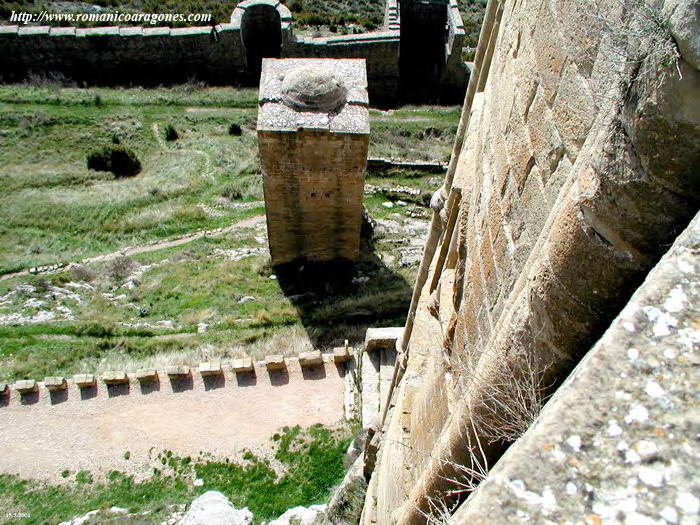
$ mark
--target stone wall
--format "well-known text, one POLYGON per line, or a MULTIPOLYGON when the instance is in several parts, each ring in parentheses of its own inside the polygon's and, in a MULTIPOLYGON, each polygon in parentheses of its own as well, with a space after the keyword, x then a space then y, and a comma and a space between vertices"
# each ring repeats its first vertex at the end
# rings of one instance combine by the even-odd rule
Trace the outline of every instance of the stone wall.
MULTIPOLYGON (((394 103, 399 93, 400 20, 395 0, 387 4, 385 27, 380 31, 362 34, 317 38, 298 37, 294 34, 291 12, 277 0, 247 0, 237 5, 229 23, 214 26, 181 28, 155 27, 109 27, 77 29, 42 26, 0 26, 0 80, 7 82, 24 80, 31 74, 42 75, 60 73, 75 81, 104 85, 156 85, 196 80, 218 85, 256 85, 259 80, 261 57, 314 58, 365 58, 367 62, 370 95, 373 103, 394 103)), ((463 96, 468 78, 468 70, 461 58, 464 29, 454 0, 448 9, 448 37, 441 60, 446 65, 440 78, 436 78, 438 92, 429 95, 444 102, 458 102, 463 96)))
POLYGON ((697 6, 685 1, 668 0, 649 12, 630 1, 627 13, 617 12, 617 1, 596 12, 593 3, 568 0, 490 0, 457 138, 443 189, 433 199, 434 215, 407 322, 390 402, 384 408, 382 442, 363 513, 363 523, 426 523, 426 515, 459 503, 522 430, 527 414, 504 415, 498 403, 514 404, 508 393, 529 380, 550 394, 602 334, 642 280, 698 210, 700 203, 700 86, 697 6), (504 398, 494 398, 493 392, 504 392, 504 398))

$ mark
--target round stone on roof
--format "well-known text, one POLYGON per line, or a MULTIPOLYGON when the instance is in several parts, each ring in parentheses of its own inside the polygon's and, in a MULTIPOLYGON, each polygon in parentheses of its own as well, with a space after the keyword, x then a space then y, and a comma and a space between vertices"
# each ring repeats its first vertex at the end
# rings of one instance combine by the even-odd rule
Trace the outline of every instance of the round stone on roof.
POLYGON ((298 111, 311 111, 334 112, 340 109, 346 103, 347 89, 342 79, 328 68, 316 66, 305 66, 293 70, 285 75, 282 84, 282 100, 285 105, 298 111))

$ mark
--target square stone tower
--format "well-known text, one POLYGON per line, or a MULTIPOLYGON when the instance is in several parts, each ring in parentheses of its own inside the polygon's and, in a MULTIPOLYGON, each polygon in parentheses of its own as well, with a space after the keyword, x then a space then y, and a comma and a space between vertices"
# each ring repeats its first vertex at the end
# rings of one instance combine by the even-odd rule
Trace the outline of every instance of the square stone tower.
POLYGON ((369 124, 366 67, 364 59, 263 59, 261 74, 257 130, 262 168, 269 243, 273 264, 277 265, 297 260, 317 261, 356 260, 359 253, 363 191, 369 139, 369 124))

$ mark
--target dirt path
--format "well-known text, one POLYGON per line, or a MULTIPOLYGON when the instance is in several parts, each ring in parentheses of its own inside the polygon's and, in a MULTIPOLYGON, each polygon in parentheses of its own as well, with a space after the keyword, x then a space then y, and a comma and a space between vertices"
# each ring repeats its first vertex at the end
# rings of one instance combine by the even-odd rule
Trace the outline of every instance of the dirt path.
POLYGON ((257 215, 252 217, 242 220, 225 227, 214 230, 200 231, 167 240, 149 243, 141 246, 129 247, 120 250, 70 263, 52 266, 50 270, 32 272, 28 269, 6 274, 0 275, 0 281, 23 275, 34 274, 40 273, 45 274, 64 270, 69 267, 76 264, 89 264, 103 261, 120 256, 129 256, 181 245, 201 238, 207 236, 215 237, 239 229, 252 227, 264 221, 265 215, 257 215))
POLYGON ((336 424, 343 418, 345 368, 331 363, 301 372, 297 360, 291 359, 285 372, 268 373, 263 367, 256 367, 256 373, 237 376, 229 370, 205 380, 194 370, 191 379, 172 382, 161 372, 161 382, 143 389, 133 378, 129 385, 107 387, 99 381, 97 388, 80 390, 70 382, 67 391, 50 393, 42 387, 38 393, 20 396, 14 391, 0 400, 0 472, 18 474, 23 477, 60 481, 62 470, 101 472, 116 470, 142 476, 149 473, 148 467, 160 452, 171 450, 175 455, 197 457, 201 451, 220 458, 234 457, 245 448, 264 454, 269 453, 271 436, 285 425, 336 424))

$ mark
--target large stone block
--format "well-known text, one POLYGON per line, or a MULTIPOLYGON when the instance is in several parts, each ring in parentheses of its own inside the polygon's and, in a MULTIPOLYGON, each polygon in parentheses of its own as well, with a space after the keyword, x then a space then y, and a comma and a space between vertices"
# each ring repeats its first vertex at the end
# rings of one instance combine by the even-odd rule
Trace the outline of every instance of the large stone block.
POLYGON ((14 386, 15 390, 21 394, 25 394, 35 392, 38 390, 38 385, 36 381, 32 379, 26 380, 20 380, 16 382, 14 386))
POLYGON ((345 362, 353 358, 349 348, 345 347, 337 347, 333 349, 333 358, 334 362, 339 363, 345 362))
POLYGON ((154 369, 138 369, 135 374, 136 378, 139 382, 151 382, 158 381, 158 372, 154 369))
POLYGON ((299 362, 301 367, 311 367, 318 366, 323 364, 323 357, 320 351, 316 350, 302 353, 298 355, 299 362))
POLYGON ((386 328, 368 328, 366 332, 365 343, 365 351, 369 352, 380 349, 389 348, 395 348, 397 341, 401 339, 403 332, 403 327, 388 327, 386 328))
POLYGON ((267 370, 272 371, 286 369, 286 361, 282 355, 269 355, 265 357, 265 363, 267 370))
POLYGON ((236 373, 246 373, 254 371, 254 366, 251 357, 245 357, 243 358, 234 359, 231 364, 231 369, 236 373))
POLYGON ((92 387, 96 386, 96 380, 95 375, 91 374, 75 374, 74 377, 74 381, 76 385, 80 388, 85 388, 92 387))
POLYGON ((222 374, 222 368, 220 362, 204 362, 199 364, 199 371, 202 376, 211 376, 218 375, 222 374))
POLYGON ((102 379, 106 385, 112 385, 125 384, 129 382, 126 372, 122 371, 108 371, 103 374, 102 379))
POLYGON ((180 378, 184 377, 189 376, 191 372, 190 367, 183 365, 174 365, 167 367, 166 372, 169 377, 180 378))
POLYGON ((49 391, 53 391, 64 390, 67 388, 67 383, 65 377, 55 376, 51 376, 44 379, 44 385, 49 391))

